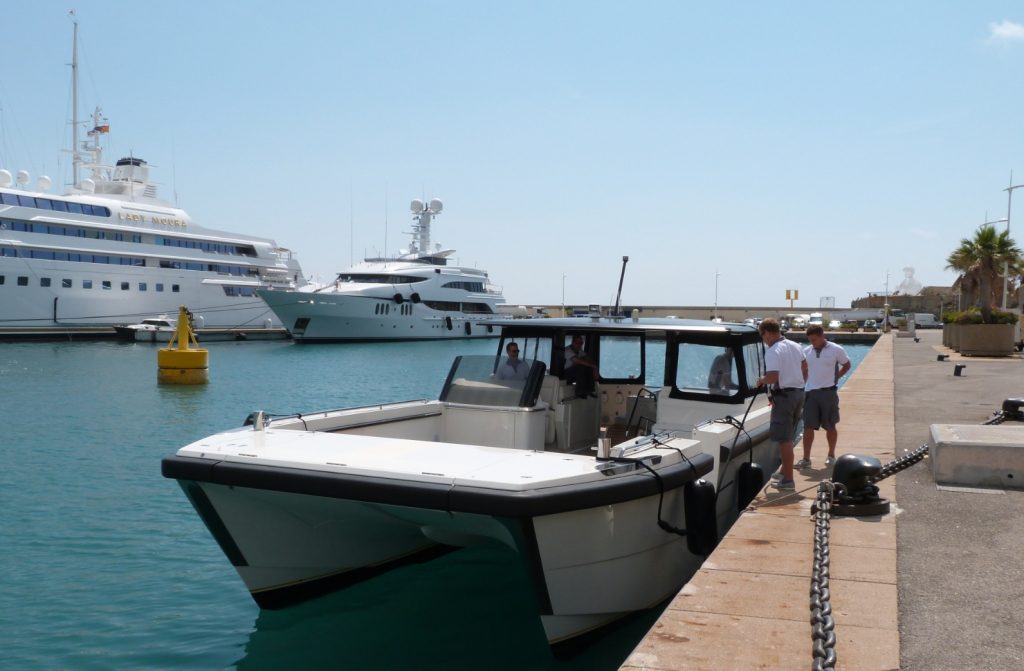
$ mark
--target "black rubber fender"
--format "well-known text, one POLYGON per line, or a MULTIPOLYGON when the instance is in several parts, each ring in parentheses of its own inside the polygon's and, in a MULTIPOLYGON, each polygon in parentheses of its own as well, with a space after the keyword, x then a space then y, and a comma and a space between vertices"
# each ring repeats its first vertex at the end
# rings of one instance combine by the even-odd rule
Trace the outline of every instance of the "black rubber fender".
POLYGON ((417 292, 413 292, 410 297, 410 301, 413 303, 420 303, 421 301, 421 297, 419 293, 417 292))
POLYGON ((711 483, 703 479, 689 482, 684 486, 683 496, 684 502, 687 546, 691 553, 701 556, 709 555, 718 543, 715 487, 711 483))
POLYGON ((735 481, 737 493, 737 512, 743 511, 757 495, 765 483, 765 475, 764 470, 757 462, 746 462, 741 464, 735 477, 735 481))
POLYGON ((404 302, 404 298, 403 297, 400 293, 396 293, 393 298, 394 302, 398 305, 400 305, 404 302))
POLYGON ((446 327, 449 331, 453 330, 453 324, 452 320, 450 316, 446 316, 445 319, 445 323, 446 327))

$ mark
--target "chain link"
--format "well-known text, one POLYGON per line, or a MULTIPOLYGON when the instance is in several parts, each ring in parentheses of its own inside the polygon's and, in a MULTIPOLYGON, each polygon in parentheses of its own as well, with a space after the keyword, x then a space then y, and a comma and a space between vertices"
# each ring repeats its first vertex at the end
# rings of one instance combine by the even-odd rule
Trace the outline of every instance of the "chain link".
POLYGON ((874 484, 897 473, 922 460, 929 453, 929 446, 925 444, 901 457, 896 459, 883 465, 881 471, 876 475, 869 478, 869 482, 874 484))
POLYGON ((833 484, 827 480, 819 484, 816 503, 813 558, 810 588, 810 618, 812 637, 813 671, 834 671, 837 657, 835 649, 836 641, 835 626, 830 599, 830 555, 829 536, 833 495, 833 484))

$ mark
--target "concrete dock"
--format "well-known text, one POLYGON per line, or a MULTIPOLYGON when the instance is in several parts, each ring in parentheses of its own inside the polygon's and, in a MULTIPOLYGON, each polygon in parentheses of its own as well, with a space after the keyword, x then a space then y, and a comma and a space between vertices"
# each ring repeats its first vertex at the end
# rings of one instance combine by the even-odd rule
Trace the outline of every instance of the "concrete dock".
MULTIPOLYGON (((893 513, 881 518, 833 518, 831 574, 839 669, 1024 669, 1024 616, 1018 606, 1024 594, 1020 580, 1024 542, 1024 492, 937 490, 926 462, 879 483, 882 495, 893 502, 893 513)), ((691 581, 681 591, 621 668, 628 670, 725 669, 805 669, 812 665, 808 596, 813 543, 810 509, 818 482, 829 474, 820 466, 826 452, 823 435, 818 437, 812 457, 816 468, 797 473, 797 494, 783 495, 769 488, 752 503, 691 581)), ((921 333, 921 341, 882 337, 840 392, 842 412, 838 453, 874 455, 883 462, 929 441, 928 426, 940 422, 980 423, 998 408, 1003 398, 1024 395, 1024 368, 1019 360, 972 362, 965 377, 953 377, 953 363, 936 361, 939 333, 921 333)))

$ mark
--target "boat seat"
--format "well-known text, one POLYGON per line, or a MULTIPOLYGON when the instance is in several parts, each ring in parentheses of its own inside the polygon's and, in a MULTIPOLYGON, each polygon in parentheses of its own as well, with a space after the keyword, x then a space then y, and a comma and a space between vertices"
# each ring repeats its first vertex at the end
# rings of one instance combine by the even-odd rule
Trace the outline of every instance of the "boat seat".
POLYGON ((583 397, 574 396, 572 386, 566 383, 567 393, 558 404, 554 406, 555 449, 564 452, 572 452, 596 445, 600 429, 601 406, 599 389, 594 395, 583 397))

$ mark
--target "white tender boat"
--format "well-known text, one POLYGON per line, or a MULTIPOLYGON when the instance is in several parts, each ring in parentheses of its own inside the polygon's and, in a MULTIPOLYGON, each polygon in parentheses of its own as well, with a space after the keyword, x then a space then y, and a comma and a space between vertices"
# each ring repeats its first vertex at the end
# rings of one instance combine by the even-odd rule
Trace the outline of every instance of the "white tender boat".
POLYGON ((487 272, 474 268, 451 266, 447 263, 455 251, 431 244, 431 222, 442 210, 442 202, 435 198, 426 203, 418 199, 412 201, 411 208, 414 219, 411 245, 392 258, 369 258, 339 274, 332 283, 319 286, 308 285, 297 290, 265 288, 258 291, 297 342, 323 342, 479 338, 494 337, 498 334, 490 321, 504 317, 499 313, 504 301, 501 290, 491 284, 487 272))
POLYGON ((176 479, 261 608, 276 608, 332 591, 412 561, 426 561, 445 551, 480 544, 499 545, 514 554, 533 586, 539 615, 550 643, 563 641, 673 597, 779 464, 777 446, 768 440, 769 408, 753 387, 763 370, 763 349, 757 331, 748 326, 685 320, 571 319, 503 320, 499 355, 457 357, 438 398, 309 413, 269 419, 255 412, 247 426, 200 439, 163 460, 163 475, 176 479), (505 344, 515 342, 526 358, 513 367, 522 374, 505 375, 505 344), (565 349, 576 335, 583 340, 584 360, 565 349), (594 363, 601 374, 591 383, 578 360, 594 363), (648 364, 664 356, 650 376, 657 388, 647 386, 648 364))

